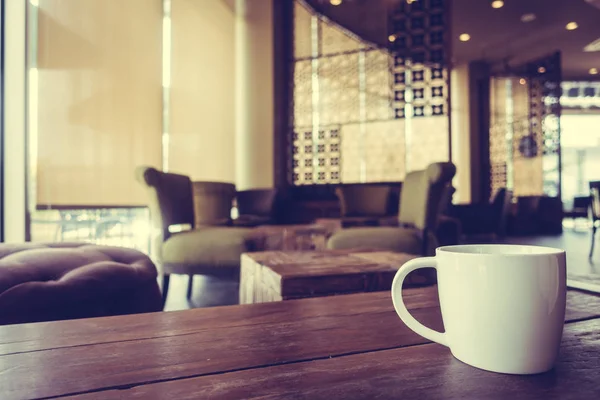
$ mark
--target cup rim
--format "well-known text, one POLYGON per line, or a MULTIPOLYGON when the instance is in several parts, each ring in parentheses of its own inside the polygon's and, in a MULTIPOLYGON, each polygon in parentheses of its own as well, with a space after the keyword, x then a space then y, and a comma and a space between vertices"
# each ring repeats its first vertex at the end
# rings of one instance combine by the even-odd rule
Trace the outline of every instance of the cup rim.
POLYGON ((438 247, 436 250, 436 255, 442 253, 474 257, 532 257, 547 256, 565 254, 566 250, 545 246, 510 244, 467 244, 465 245, 454 245, 438 247), (477 248, 483 249, 479 251, 472 251, 477 248), (515 250, 518 248, 521 252, 509 250, 515 250), (472 250, 470 251, 460 251, 462 250, 472 250), (491 250, 486 251, 487 248, 491 250), (507 251, 502 251, 504 249, 507 251))

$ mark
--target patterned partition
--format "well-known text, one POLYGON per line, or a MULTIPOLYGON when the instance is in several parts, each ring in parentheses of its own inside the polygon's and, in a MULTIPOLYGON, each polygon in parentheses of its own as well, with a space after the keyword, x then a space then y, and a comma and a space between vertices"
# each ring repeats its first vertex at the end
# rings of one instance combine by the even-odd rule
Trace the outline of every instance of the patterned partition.
POLYGON ((290 182, 295 185, 341 183, 401 181, 407 171, 423 168, 431 162, 449 160, 449 87, 447 66, 447 2, 440 0, 424 0, 410 5, 403 2, 391 3, 388 16, 381 22, 388 25, 389 47, 383 48, 362 40, 325 18, 317 14, 303 2, 297 0, 294 9, 294 36, 292 129, 290 134, 292 138, 290 182))
POLYGON ((499 189, 508 187, 512 188, 512 162, 508 162, 512 159, 512 124, 508 124, 510 115, 508 107, 508 103, 509 95, 512 85, 510 78, 502 78, 496 77, 491 79, 490 84, 490 120, 489 143, 490 165, 490 181, 491 195, 494 196, 499 189))
POLYGON ((561 54, 557 52, 548 57, 536 61, 528 65, 530 71, 531 81, 530 89, 531 93, 531 113, 530 117, 534 125, 532 129, 540 142, 543 176, 543 193, 550 196, 560 196, 561 178, 560 155, 560 118, 562 110, 560 100, 562 92, 561 85, 562 80, 561 67, 561 54))
POLYGON ((560 121, 561 107, 560 103, 561 87, 560 53, 556 53, 531 62, 524 66, 522 75, 508 77, 494 77, 491 81, 490 148, 491 178, 490 183, 493 195, 499 188, 507 187, 513 190, 515 196, 532 196, 539 195, 560 196, 560 121))
POLYGON ((448 76, 447 26, 446 19, 447 15, 446 2, 439 0, 431 0, 411 3, 399 2, 395 5, 390 17, 389 34, 393 38, 392 47, 394 58, 393 72, 394 76, 394 107, 395 117, 404 120, 407 151, 406 168, 410 171, 424 168, 431 162, 448 160, 449 144, 448 92, 449 87, 448 76))

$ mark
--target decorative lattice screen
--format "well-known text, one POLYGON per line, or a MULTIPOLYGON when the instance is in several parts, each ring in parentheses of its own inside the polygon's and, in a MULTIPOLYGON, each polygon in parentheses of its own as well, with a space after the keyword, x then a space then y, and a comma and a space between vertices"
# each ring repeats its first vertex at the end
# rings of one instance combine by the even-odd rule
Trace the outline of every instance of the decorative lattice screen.
POLYGON ((439 0, 409 4, 400 2, 392 6, 386 20, 390 41, 390 48, 381 48, 358 38, 326 19, 319 16, 299 1, 295 2, 293 103, 292 162, 289 178, 294 185, 302 185, 336 183, 401 181, 407 171, 423 168, 431 162, 449 160, 448 88, 447 55, 445 51, 446 37, 446 2, 439 0))
POLYGON ((515 196, 530 196, 539 195, 560 196, 560 122, 561 107, 560 103, 561 87, 560 54, 556 53, 527 64, 519 76, 492 79, 491 84, 490 152, 491 170, 491 183, 492 194, 502 187, 507 187, 513 190, 515 196))

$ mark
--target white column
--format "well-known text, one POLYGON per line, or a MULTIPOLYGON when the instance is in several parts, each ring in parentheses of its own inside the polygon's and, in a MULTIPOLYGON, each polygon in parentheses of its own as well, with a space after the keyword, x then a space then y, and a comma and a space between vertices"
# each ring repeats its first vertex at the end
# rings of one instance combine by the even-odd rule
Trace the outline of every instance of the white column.
POLYGON ((450 75, 452 91, 451 90, 452 118, 452 158, 453 162, 457 167, 457 173, 453 181, 453 184, 457 190, 454 196, 454 203, 471 203, 471 164, 470 160, 471 150, 470 130, 471 132, 469 101, 469 71, 468 64, 462 64, 452 68, 450 75))
MULTIPOLYGON (((26 143, 26 18, 27 1, 5 1, 4 30, 5 56, 4 85, 4 142, 3 152, 4 166, 4 174, 2 181, 4 192, 4 228, 5 242, 23 242, 25 238, 26 208, 26 159, 25 155, 26 143)), ((3 33, 0 30, 0 41, 3 33)))
POLYGON ((457 174, 452 182, 457 189, 454 199, 454 203, 466 203, 486 201, 488 199, 481 199, 481 184, 482 180, 481 171, 482 164, 488 160, 482 160, 481 145, 484 135, 489 135, 489 126, 486 122, 489 118, 489 101, 482 102, 482 96, 490 96, 486 91, 482 92, 482 82, 489 83, 489 76, 488 65, 484 62, 478 61, 456 66, 451 70, 452 138, 452 159, 457 168, 457 174))
POLYGON ((236 0, 235 6, 236 14, 235 37, 235 92, 236 100, 235 104, 236 132, 235 143, 236 183, 238 190, 253 188, 267 188, 273 186, 273 168, 274 100, 273 65, 274 61, 273 44, 273 0, 236 0))

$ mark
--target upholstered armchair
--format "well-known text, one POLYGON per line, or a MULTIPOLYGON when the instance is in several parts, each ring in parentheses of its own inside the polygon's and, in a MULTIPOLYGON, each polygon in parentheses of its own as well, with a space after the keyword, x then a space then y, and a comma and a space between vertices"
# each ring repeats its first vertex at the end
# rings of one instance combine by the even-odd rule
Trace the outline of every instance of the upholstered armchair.
POLYGON ((415 254, 432 255, 437 245, 437 240, 434 234, 438 221, 441 201, 456 171, 455 166, 451 163, 436 163, 428 166, 425 170, 412 172, 406 175, 402 188, 399 208, 398 227, 364 227, 343 229, 331 236, 328 242, 328 247, 332 249, 341 249, 363 247, 368 247, 415 254))
POLYGON ((506 232, 507 221, 510 211, 510 207, 512 199, 512 191, 505 188, 501 188, 496 193, 489 203, 480 204, 452 205, 447 209, 446 214, 460 221, 462 234, 467 236, 484 235, 493 235, 499 237, 503 237, 506 232))
POLYGON ((574 197, 573 202, 571 209, 563 211, 563 219, 572 219, 574 226, 574 230, 577 226, 577 221, 583 219, 587 226, 590 218, 590 210, 592 206, 593 201, 593 197, 590 195, 586 196, 578 196, 574 197))
POLYGON ((230 191, 232 184, 223 184, 212 182, 192 183, 188 176, 162 172, 150 167, 138 167, 136 171, 136 178, 148 189, 151 219, 154 227, 159 233, 155 240, 154 245, 157 264, 163 275, 163 302, 167 296, 170 274, 183 274, 190 275, 187 293, 188 300, 192 293, 194 275, 206 275, 237 279, 239 273, 240 255, 248 250, 247 246, 250 229, 223 226, 226 213, 231 207, 231 199, 236 190, 230 191), (227 193, 231 194, 228 204, 217 204, 227 199, 227 193), (196 197, 192 196, 195 190, 196 197))
POLYGON ((339 226, 344 227, 371 226, 379 226, 382 220, 389 216, 389 208, 392 190, 391 186, 387 185, 352 184, 339 186, 334 190, 339 201, 340 209, 340 215, 339 226))
POLYGON ((360 185, 346 185, 337 187, 335 191, 340 203, 340 213, 342 217, 384 217, 387 213, 389 200, 391 191, 391 187, 386 185, 360 185))
POLYGON ((236 192, 236 202, 238 213, 238 218, 233 221, 235 226, 246 226, 248 227, 274 223, 277 203, 277 197, 278 193, 276 189, 250 189, 236 192))
POLYGON ((195 227, 198 228, 204 226, 218 226, 231 225, 231 212, 233 201, 236 195, 236 189, 234 184, 219 182, 195 181, 192 184, 193 203, 194 205, 195 227))
POLYGON ((598 227, 598 221, 600 221, 600 181, 590 181, 589 184, 590 192, 592 200, 591 206, 592 214, 592 225, 591 246, 589 256, 590 261, 593 256, 595 245, 595 237, 598 227))

